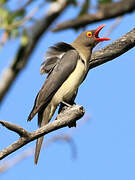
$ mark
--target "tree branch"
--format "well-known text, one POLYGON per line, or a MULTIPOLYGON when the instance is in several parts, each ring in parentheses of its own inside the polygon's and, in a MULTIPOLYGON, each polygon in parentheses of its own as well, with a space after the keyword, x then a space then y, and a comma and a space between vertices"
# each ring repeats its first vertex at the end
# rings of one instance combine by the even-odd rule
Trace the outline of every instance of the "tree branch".
MULTIPOLYGON (((4 162, 0 164, 0 175, 2 174, 14 166, 19 163, 23 160, 34 154, 35 150, 35 146, 31 147, 25 150, 19 154, 12 158, 4 161, 4 162)), ((43 145, 43 149, 45 146, 45 149, 51 144, 55 142, 66 142, 70 147, 72 155, 73 158, 75 159, 77 155, 77 151, 75 143, 72 137, 71 137, 72 135, 65 133, 67 134, 63 134, 55 135, 46 140, 44 144, 43 145)))
POLYGON ((76 105, 71 106, 73 107, 69 107, 57 116, 57 120, 53 121, 53 122, 46 125, 33 132, 29 132, 25 130, 19 126, 15 125, 11 123, 3 122, 5 121, 0 121, 0 123, 9 129, 17 133, 23 131, 20 131, 20 128, 24 130, 24 133, 20 134, 22 136, 17 141, 12 144, 1 151, 0 152, 0 160, 1 160, 5 157, 17 150, 19 149, 30 142, 40 137, 58 129, 68 126, 70 123, 74 123, 75 122, 79 119, 84 115, 85 111, 82 106, 76 105), (26 136, 23 134, 26 133, 26 136))
MULTIPOLYGON (((67 131, 69 132, 57 134, 50 137, 46 139, 46 140, 43 144, 43 150, 45 147, 45 149, 53 143, 56 142, 66 142, 70 147, 70 149, 72 154, 72 158, 75 159, 76 159, 77 155, 77 148, 73 138, 73 136, 78 129, 79 128, 83 126, 83 125, 87 123, 90 118, 90 115, 86 115, 83 119, 77 126, 77 128, 71 128, 67 131)), ((35 146, 33 146, 23 151, 11 158, 7 160, 3 161, 0 164, 0 175, 2 174, 14 166, 19 163, 23 160, 33 155, 35 151, 35 146)))
POLYGON ((93 53, 89 63, 89 69, 91 69, 102 64, 112 60, 119 56, 123 54, 135 46, 135 28, 133 29, 129 32, 118 39, 114 42, 110 44, 104 48, 103 48, 100 50, 93 53))
POLYGON ((29 135, 30 135, 28 131, 27 131, 23 128, 17 125, 13 124, 9 122, 0 120, 0 124, 1 124, 8 129, 17 133, 19 136, 24 137, 29 137, 29 135))
POLYGON ((100 7, 98 12, 94 14, 86 14, 82 16, 71 20, 65 21, 61 23, 56 25, 56 27, 51 30, 54 32, 55 32, 71 28, 77 29, 85 26, 89 24, 90 24, 101 21, 111 19, 115 17, 121 16, 127 13, 130 13, 135 10, 135 0, 125 0, 118 2, 106 3, 104 4, 100 7))
POLYGON ((59 0, 56 2, 52 3, 46 15, 40 20, 33 25, 30 29, 26 29, 27 35, 27 43, 23 44, 21 43, 16 55, 16 56, 13 60, 10 65, 7 69, 5 69, 0 78, 0 102, 1 102, 15 80, 16 78, 23 69, 27 63, 37 44, 42 35, 47 31, 50 26, 63 11, 67 8, 70 3, 68 0, 59 0))

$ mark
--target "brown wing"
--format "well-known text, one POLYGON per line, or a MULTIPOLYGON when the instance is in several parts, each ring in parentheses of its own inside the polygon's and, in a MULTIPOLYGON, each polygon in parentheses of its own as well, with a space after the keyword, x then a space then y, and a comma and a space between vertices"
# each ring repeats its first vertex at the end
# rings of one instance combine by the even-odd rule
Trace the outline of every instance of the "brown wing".
POLYGON ((35 103, 33 108, 28 118, 28 122, 29 121, 34 117, 36 113, 40 111, 41 109, 46 107, 54 95, 55 93, 63 83, 69 76, 72 73, 76 66, 79 55, 77 51, 75 50, 68 50, 70 51, 66 52, 62 58, 57 64, 54 68, 50 75, 49 76, 45 81, 35 100, 35 103))

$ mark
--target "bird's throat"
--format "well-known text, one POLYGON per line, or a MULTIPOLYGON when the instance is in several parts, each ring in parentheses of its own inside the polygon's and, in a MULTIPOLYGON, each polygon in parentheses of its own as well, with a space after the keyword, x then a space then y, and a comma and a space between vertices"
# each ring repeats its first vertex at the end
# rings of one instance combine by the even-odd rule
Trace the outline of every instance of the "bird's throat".
POLYGON ((75 42, 74 41, 71 45, 76 49, 83 60, 88 61, 90 60, 92 51, 92 48, 84 46, 82 46, 82 45, 75 42))

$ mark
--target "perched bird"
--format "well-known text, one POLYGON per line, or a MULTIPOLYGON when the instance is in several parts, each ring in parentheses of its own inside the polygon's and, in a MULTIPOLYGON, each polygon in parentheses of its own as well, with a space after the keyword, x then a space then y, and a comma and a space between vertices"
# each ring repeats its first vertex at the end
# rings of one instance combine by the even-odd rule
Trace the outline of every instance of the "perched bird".
MULTIPOLYGON (((105 25, 101 25, 95 30, 88 30, 81 33, 73 42, 74 43, 69 44, 62 42, 57 43, 55 46, 50 47, 46 55, 46 61, 41 64, 40 73, 43 74, 47 73, 48 75, 42 87, 36 97, 33 109, 28 117, 29 122, 38 112, 38 123, 39 127, 45 126, 51 119, 56 109, 59 104, 61 105, 59 111, 61 111, 63 105, 74 104, 74 100, 76 96, 79 87, 85 78, 88 72, 89 66, 89 61, 91 57, 92 50, 99 42, 104 41, 111 40, 105 37, 101 38, 98 35, 100 31, 105 25)), ((37 164, 39 156, 40 151, 44 136, 38 138, 36 143, 35 158, 35 163, 37 164)), ((68 127, 76 126, 76 124, 72 124, 68 127)))

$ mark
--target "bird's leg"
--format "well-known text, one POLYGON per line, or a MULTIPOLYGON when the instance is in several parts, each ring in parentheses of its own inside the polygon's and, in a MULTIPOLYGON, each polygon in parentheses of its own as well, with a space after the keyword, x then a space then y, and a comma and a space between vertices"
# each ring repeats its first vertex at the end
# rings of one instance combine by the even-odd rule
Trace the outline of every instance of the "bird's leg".
POLYGON ((73 106, 69 104, 64 101, 60 102, 68 107, 72 107, 73 106))
POLYGON ((65 102, 61 102, 60 105, 58 112, 58 115, 61 111, 62 113, 67 107, 71 107, 72 105, 65 102))
MULTIPOLYGON (((61 102, 60 107, 58 113, 59 113, 65 110, 66 109, 65 107, 72 107, 73 104, 75 104, 74 100, 71 104, 69 104, 64 101, 61 102), (72 105, 71 105, 72 104, 72 105)), ((73 123, 70 123, 68 126, 70 129, 71 127, 76 127, 76 122, 73 123)))

